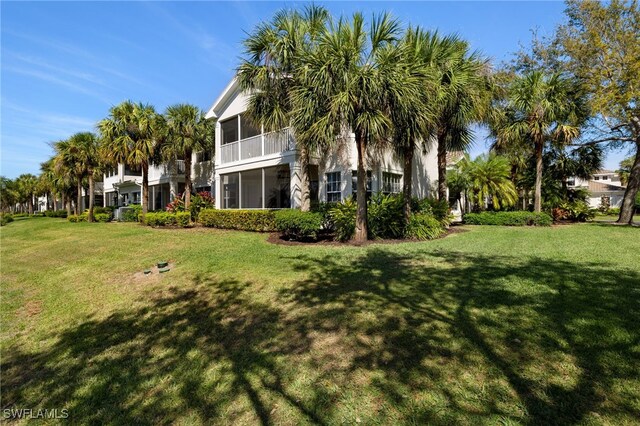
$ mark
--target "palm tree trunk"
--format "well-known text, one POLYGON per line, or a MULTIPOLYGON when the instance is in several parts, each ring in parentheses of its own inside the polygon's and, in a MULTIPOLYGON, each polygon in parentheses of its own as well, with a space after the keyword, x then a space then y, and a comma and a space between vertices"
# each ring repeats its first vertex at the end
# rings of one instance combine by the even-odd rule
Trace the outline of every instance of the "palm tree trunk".
POLYGON ((91 171, 90 170, 88 180, 89 178, 89 209, 88 222, 93 222, 94 220, 94 215, 93 215, 95 198, 94 191, 94 182, 93 171, 91 171))
POLYGON ((82 203, 82 178, 78 176, 77 189, 77 198, 76 211, 76 215, 80 215, 82 213, 83 209, 81 209, 82 203))
POLYGON ((621 207, 620 215, 616 223, 625 224, 631 224, 633 221, 633 217, 635 209, 635 202, 636 196, 640 187, 640 135, 636 139, 636 153, 634 163, 630 171, 628 179, 627 186, 621 207))
POLYGON ((413 146, 409 147, 405 147, 403 154, 403 204, 404 202, 403 211, 405 225, 409 223, 411 212, 412 184, 412 167, 414 152, 413 146))
POLYGON ((309 168, 309 164, 310 160, 309 151, 306 147, 301 144, 299 148, 300 156, 300 174, 301 196, 301 211, 309 212, 311 208, 310 191, 309 168))
POLYGON ((188 210, 191 202, 192 183, 191 178, 191 170, 192 154, 191 150, 186 150, 184 159, 185 173, 185 210, 188 210))
POLYGON ((541 212, 541 201, 542 179, 543 165, 542 161, 543 145, 543 141, 538 139, 535 143, 536 167, 536 179, 535 183, 534 206, 534 212, 541 212))
POLYGON ((438 200, 447 200, 447 192, 446 169, 446 161, 447 153, 446 146, 444 138, 444 134, 442 132, 438 132, 437 162, 438 170, 438 200))
POLYGON ((34 210, 33 195, 34 194, 30 194, 28 201, 28 211, 29 215, 33 215, 34 210))
POLYGON ((367 205, 366 182, 366 172, 364 163, 366 156, 366 136, 360 131, 356 131, 356 145, 358 153, 357 174, 357 202, 356 225, 354 241, 358 242, 362 242, 366 241, 368 237, 367 220, 367 205))
POLYGON ((143 182, 143 186, 142 190, 143 194, 142 213, 142 222, 144 223, 148 209, 148 186, 149 188, 148 179, 148 172, 149 166, 147 162, 142 163, 143 182))

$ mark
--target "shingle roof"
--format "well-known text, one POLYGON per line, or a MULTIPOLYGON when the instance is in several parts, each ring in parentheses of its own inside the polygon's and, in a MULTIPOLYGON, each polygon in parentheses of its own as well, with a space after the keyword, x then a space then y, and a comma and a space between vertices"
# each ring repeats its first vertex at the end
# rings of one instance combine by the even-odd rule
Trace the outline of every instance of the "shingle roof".
POLYGON ((595 172, 594 175, 605 174, 611 174, 616 173, 613 171, 604 169, 600 169, 595 172))

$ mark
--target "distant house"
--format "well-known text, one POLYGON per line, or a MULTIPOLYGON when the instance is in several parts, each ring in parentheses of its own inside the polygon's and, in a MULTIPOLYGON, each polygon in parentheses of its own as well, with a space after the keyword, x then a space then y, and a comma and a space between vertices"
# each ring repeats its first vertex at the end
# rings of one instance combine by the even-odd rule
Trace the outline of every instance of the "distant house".
POLYGON ((616 172, 608 170, 599 170, 592 175, 590 179, 584 180, 577 178, 569 179, 568 186, 575 189, 580 188, 586 189, 589 193, 587 200, 591 208, 598 208, 604 205, 607 205, 612 208, 620 208, 623 200, 626 187, 621 184, 620 176, 616 172))

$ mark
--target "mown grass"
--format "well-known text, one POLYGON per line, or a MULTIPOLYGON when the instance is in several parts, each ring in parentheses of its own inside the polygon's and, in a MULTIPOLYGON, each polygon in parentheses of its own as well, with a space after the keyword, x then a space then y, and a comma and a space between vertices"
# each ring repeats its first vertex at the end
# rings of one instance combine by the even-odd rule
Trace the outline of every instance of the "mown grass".
POLYGON ((146 424, 341 424, 637 424, 640 404, 640 229, 601 224, 586 224, 539 228, 468 227, 468 231, 430 242, 356 247, 271 245, 265 235, 204 229, 160 230, 129 224, 72 224, 55 218, 16 222, 1 229, 2 307, 2 408, 66 408, 73 423, 146 424), (168 274, 142 278, 140 272, 163 259, 176 264, 168 274))

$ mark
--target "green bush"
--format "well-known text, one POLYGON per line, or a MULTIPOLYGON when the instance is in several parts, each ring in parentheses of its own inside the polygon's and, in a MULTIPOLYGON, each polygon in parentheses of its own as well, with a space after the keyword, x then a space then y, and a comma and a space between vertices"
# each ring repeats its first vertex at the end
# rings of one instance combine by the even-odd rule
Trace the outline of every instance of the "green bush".
POLYGON ((1 214, 0 215, 0 226, 4 226, 14 220, 12 215, 8 213, 3 213, 1 214))
POLYGON ((440 200, 433 198, 426 198, 424 199, 420 200, 419 199, 417 209, 413 207, 413 211, 424 213, 431 213, 443 226, 448 227, 453 219, 453 217, 450 212, 450 207, 446 199, 440 200))
POLYGON ((228 210, 202 209, 199 215, 199 222, 204 226, 225 229, 231 229, 262 232, 272 232, 276 230, 275 219, 275 212, 268 210, 228 210))
POLYGON ((110 213, 95 213, 94 215, 95 221, 99 222, 104 223, 110 222, 112 218, 110 213))
POLYGON ((60 218, 66 218, 67 216, 67 211, 64 209, 60 210, 48 210, 44 212, 45 217, 60 218))
POLYGON ((176 225, 177 225, 184 228, 190 226, 191 220, 191 213, 189 212, 177 212, 175 215, 175 221, 176 225))
POLYGON ((349 198, 344 201, 336 204, 330 209, 328 213, 336 239, 340 241, 346 241, 352 238, 355 233, 355 228, 357 205, 356 201, 351 198, 349 198))
POLYGON ((596 215, 598 209, 591 209, 588 203, 584 201, 575 201, 571 202, 561 202, 554 213, 554 216, 567 220, 575 222, 584 222, 588 220, 592 220, 596 215))
POLYGON ((176 214, 169 212, 148 212, 146 215, 146 219, 144 223, 149 226, 154 226, 152 227, 161 226, 170 226, 176 224, 176 214))
POLYGON ((412 214, 407 225, 406 234, 405 234, 407 238, 422 240, 428 240, 437 238, 444 233, 444 228, 440 221, 431 213, 425 213, 421 212, 412 214))
POLYGON ((610 208, 607 213, 607 214, 612 215, 616 215, 617 217, 620 213, 620 208, 610 208))
POLYGON ((75 223, 79 221, 79 219, 78 215, 72 214, 67 217, 67 220, 70 222, 75 223))
POLYGON ((88 220, 88 214, 87 212, 83 212, 83 213, 79 215, 77 221, 80 222, 87 222, 88 220))
POLYGON ((550 226, 553 221, 549 214, 541 212, 541 213, 522 211, 514 211, 512 212, 493 212, 471 213, 465 214, 463 219, 466 224, 477 225, 490 225, 513 226, 550 226))
POLYGON ((29 217, 29 213, 16 213, 12 215, 14 219, 15 218, 29 217))
POLYGON ((403 238, 405 231, 403 208, 403 197, 400 195, 386 195, 379 193, 372 196, 368 204, 368 230, 370 238, 403 238))
POLYGON ((140 205, 129 205, 130 210, 125 210, 122 215, 122 221, 127 222, 136 222, 140 221, 139 218, 139 214, 140 216, 142 210, 142 206, 140 205))
POLYGON ((316 239, 321 231, 322 227, 322 214, 315 212, 305 212, 295 209, 284 209, 275 212, 275 221, 276 229, 282 233, 284 237, 296 240, 316 239))

